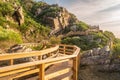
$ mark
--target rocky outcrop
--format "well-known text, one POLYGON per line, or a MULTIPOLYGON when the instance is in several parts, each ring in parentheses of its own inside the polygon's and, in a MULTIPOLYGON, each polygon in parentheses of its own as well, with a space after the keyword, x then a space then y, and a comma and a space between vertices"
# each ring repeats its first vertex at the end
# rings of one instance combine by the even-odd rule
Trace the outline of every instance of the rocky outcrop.
POLYGON ((69 25, 70 17, 70 15, 65 8, 62 8, 62 11, 59 13, 58 20, 61 25, 63 29, 67 26, 69 25))
POLYGON ((82 56, 80 62, 81 60, 80 64, 79 75, 79 80, 119 80, 120 78, 120 58, 117 58, 111 57, 110 50, 106 48, 108 48, 107 46, 101 49, 102 48, 95 48, 86 52, 84 52, 82 56))
POLYGON ((68 12, 65 8, 61 7, 58 5, 57 4, 49 5, 43 2, 39 2, 39 4, 35 4, 31 10, 31 11, 35 18, 36 18, 41 21, 44 25, 49 26, 51 28, 51 32, 50 35, 56 35, 60 33, 61 31, 62 33, 62 30, 69 26, 72 26, 74 22, 75 23, 79 21, 76 17, 76 16, 68 12))
POLYGON ((102 48, 96 48, 92 50, 90 50, 86 52, 82 55, 81 61, 81 65, 89 65, 87 66, 94 65, 101 65, 101 67, 97 70, 100 71, 106 71, 111 72, 116 71, 120 71, 120 67, 119 69, 120 65, 120 58, 115 58, 111 57, 110 50, 108 46, 105 46, 105 47, 101 49, 102 48))
POLYGON ((20 25, 24 23, 24 18, 23 11, 21 6, 20 6, 16 8, 14 13, 13 16, 14 20, 18 22, 19 26, 20 25))
POLYGON ((35 17, 39 15, 42 11, 42 9, 41 8, 37 8, 35 12, 35 17))
POLYGON ((31 52, 32 50, 32 49, 27 47, 23 45, 19 45, 17 44, 12 46, 8 49, 7 53, 11 53, 24 52, 31 52))
MULTIPOLYGON (((22 45, 22 44, 20 45, 20 44, 17 44, 10 47, 10 48, 7 50, 7 53, 12 54, 12 53, 16 53, 16 54, 20 52, 32 52, 33 51, 32 48, 30 48, 32 44, 24 44, 22 45), (29 45, 30 45, 30 46, 29 45), (29 47, 28 46, 29 46, 29 47)), ((27 57, 27 58, 21 58, 21 59, 17 59, 15 60, 15 63, 23 63, 23 62, 27 62, 27 61, 35 61, 35 60, 38 60, 38 57, 27 57)), ((37 45, 33 45, 33 46, 37 46, 37 45)), ((29 54, 29 53, 28 54, 29 54)))
POLYGON ((50 35, 51 35, 55 34, 64 29, 66 28, 64 27, 67 27, 72 24, 73 26, 72 22, 78 21, 78 19, 74 16, 72 15, 74 14, 69 13, 65 8, 61 7, 56 4, 54 5, 46 5, 43 7, 44 6, 40 7, 39 6, 36 10, 35 8, 35 12, 33 12, 33 13, 35 17, 40 19, 42 22, 44 24, 50 27, 51 28, 51 32, 50 35))
POLYGON ((44 17, 44 21, 53 29, 50 34, 52 34, 50 35, 54 34, 63 29, 69 25, 70 25, 70 17, 71 19, 70 15, 65 8, 62 8, 62 10, 56 14, 59 15, 54 18, 52 17, 44 17))

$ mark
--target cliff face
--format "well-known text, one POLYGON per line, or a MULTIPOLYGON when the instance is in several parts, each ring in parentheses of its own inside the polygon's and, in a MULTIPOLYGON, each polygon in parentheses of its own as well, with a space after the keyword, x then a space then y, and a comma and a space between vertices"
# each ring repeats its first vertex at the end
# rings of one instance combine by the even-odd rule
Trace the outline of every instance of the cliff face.
POLYGON ((69 25, 70 14, 67 12, 66 9, 62 8, 61 11, 57 13, 57 16, 53 17, 52 16, 47 17, 47 16, 44 16, 45 19, 44 20, 48 19, 48 21, 47 22, 49 23, 51 27, 53 27, 53 28, 61 27, 61 28, 64 28, 64 27, 69 25), (49 22, 50 20, 51 22, 49 22), (51 23, 51 22, 53 22, 51 23))
POLYGON ((44 7, 42 2, 41 2, 38 3, 43 5, 41 5, 37 6, 37 7, 33 13, 35 17, 39 19, 39 20, 43 22, 43 24, 47 25, 48 27, 49 25, 52 30, 50 34, 51 34, 51 35, 56 33, 60 31, 61 30, 65 29, 65 27, 67 27, 72 24, 76 22, 77 21, 78 21, 76 17, 75 18, 75 15, 73 19, 73 15, 70 14, 65 8, 61 7, 60 8, 57 4, 51 5, 46 5, 44 2, 44 7), (74 20, 74 21, 71 20, 75 19, 74 20))
POLYGON ((49 26, 53 29, 50 34, 52 35, 53 34, 57 33, 57 31, 59 31, 70 25, 69 21, 70 23, 70 15, 63 7, 61 11, 61 12, 58 13, 58 16, 54 17, 56 18, 50 17, 44 17, 44 21, 45 19, 47 24, 48 23, 49 26))

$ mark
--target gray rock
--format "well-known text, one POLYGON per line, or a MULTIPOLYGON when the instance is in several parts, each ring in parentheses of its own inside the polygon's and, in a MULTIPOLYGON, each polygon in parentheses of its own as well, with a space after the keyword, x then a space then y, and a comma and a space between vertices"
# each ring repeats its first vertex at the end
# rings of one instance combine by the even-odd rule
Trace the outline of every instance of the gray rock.
POLYGON ((98 69, 101 71, 120 71, 120 59, 118 58, 114 58, 110 57, 110 53, 107 48, 107 51, 105 48, 99 49, 101 48, 95 48, 92 50, 87 51, 84 53, 83 54, 81 58, 81 65, 89 65, 87 66, 96 65, 100 65, 102 66, 98 69))

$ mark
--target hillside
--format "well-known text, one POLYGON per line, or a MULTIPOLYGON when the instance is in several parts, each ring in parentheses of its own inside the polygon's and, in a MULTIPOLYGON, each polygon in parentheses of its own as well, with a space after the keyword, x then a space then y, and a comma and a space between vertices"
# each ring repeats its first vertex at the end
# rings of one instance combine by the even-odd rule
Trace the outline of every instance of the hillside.
POLYGON ((48 40, 50 34, 54 34, 59 31, 63 28, 64 28, 69 25, 70 17, 72 17, 71 14, 68 13, 66 9, 63 8, 58 6, 59 5, 49 5, 43 2, 38 2, 38 3, 31 0, 4 0, 0 1, 0 17, 1 35, 0 37, 1 47, 7 47, 7 43, 5 42, 9 42, 11 45, 16 44, 22 43, 25 42, 39 42, 45 39, 48 40), (4 44, 3 42, 4 40, 4 44), (68 14, 70 15, 67 15, 68 14), (67 19, 69 20, 66 20, 67 19), (9 33, 6 33, 7 32, 9 33), (17 39, 14 39, 15 38, 17 39))
POLYGON ((77 45, 83 48, 83 50, 89 49, 89 46, 93 45, 93 47, 92 48, 106 45, 106 42, 107 44, 109 40, 108 40, 109 38, 104 35, 104 32, 98 32, 96 35, 93 31, 92 33, 86 36, 78 36, 77 39, 74 35, 74 37, 67 37, 61 40, 59 40, 60 39, 59 35, 64 35, 70 32, 71 31, 75 32, 76 31, 85 31, 90 29, 90 26, 83 22, 78 20, 75 15, 74 15, 70 13, 64 8, 57 5, 58 4, 50 5, 49 4, 42 2, 37 2, 30 0, 4 0, 0 1, 0 24, 1 28, 0 37, 1 48, 4 47, 2 48, 8 47, 7 43, 9 42, 10 43, 9 47, 10 46, 14 44, 17 44, 25 42, 40 42, 43 40, 52 40, 53 42, 60 43, 59 41, 62 41, 62 43, 64 43, 77 44, 74 42, 79 41, 78 44, 77 45), (58 38, 59 42, 55 41, 54 42, 54 38, 58 38), (88 43, 84 43, 88 40, 90 44, 89 45, 85 45, 88 43), (98 44, 96 41, 96 40, 100 41, 98 44), (81 43, 79 44, 80 41, 82 44, 81 46, 81 43), (90 39, 88 38, 92 38, 92 40, 90 39), (104 43, 101 43, 102 42, 104 43), (97 46, 94 46, 95 45, 97 46))
POLYGON ((1 1, 0 2, 0 45, 1 43, 0 48, 3 49, 4 49, 16 44, 27 43, 38 43, 46 41, 47 43, 47 45, 52 44, 57 44, 59 43, 76 45, 80 47, 83 51, 86 50, 88 50, 94 48, 98 48, 98 47, 102 48, 107 45, 110 46, 110 43, 118 43, 115 41, 117 41, 113 33, 108 31, 103 32, 103 31, 99 29, 99 26, 92 26, 85 23, 77 19, 75 15, 70 13, 64 8, 56 4, 50 5, 46 3, 42 2, 36 2, 32 0, 3 0, 1 1), (8 44, 9 42, 9 46, 8 44))

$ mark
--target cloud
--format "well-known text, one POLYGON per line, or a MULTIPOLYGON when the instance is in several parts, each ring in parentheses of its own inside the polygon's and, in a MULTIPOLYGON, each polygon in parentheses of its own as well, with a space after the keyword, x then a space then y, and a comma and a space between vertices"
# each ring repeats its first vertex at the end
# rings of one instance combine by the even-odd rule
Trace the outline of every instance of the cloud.
POLYGON ((120 4, 113 6, 106 9, 99 11, 102 12, 106 12, 115 11, 120 9, 120 4))
POLYGON ((116 36, 116 37, 120 38, 120 20, 116 20, 118 21, 113 21, 100 24, 100 28, 104 30, 107 30, 113 32, 116 36))

